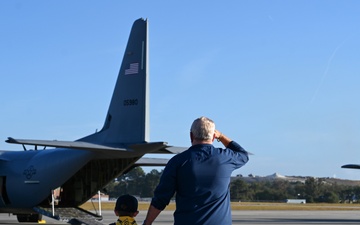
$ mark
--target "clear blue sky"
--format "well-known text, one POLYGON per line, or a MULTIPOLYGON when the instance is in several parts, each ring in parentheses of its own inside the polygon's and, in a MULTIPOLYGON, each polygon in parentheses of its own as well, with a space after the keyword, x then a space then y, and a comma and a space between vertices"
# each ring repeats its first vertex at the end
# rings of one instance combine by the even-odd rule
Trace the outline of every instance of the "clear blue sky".
MULTIPOLYGON (((342 165, 349 163, 360 163, 360 28, 360 1, 236 1, 169 1, 29 1, 5 0, 0 2, 0 139, 4 140, 8 137, 40 139, 74 140, 93 132, 102 127, 132 23, 140 17, 149 19, 151 108, 151 141, 167 141, 170 145, 189 146, 189 126, 195 118, 204 115, 214 119, 218 129, 241 144, 245 148, 254 153, 248 164, 233 174, 265 176, 276 172, 285 175, 332 177, 360 180, 360 170, 340 169, 342 165)), ((23 148, 0 141, 0 150, 14 150, 23 148)))

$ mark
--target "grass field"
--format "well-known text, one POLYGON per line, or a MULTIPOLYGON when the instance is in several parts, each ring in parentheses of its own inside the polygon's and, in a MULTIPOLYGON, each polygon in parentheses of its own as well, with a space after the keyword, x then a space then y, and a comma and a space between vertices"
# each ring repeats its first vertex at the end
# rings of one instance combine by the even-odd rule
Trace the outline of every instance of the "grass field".
MULTIPOLYGON (((360 210, 360 204, 317 204, 313 203, 301 204, 276 203, 267 203, 245 202, 232 202, 231 204, 232 210, 360 210)), ((90 203, 92 202, 87 202, 80 207, 90 211, 95 209, 98 210, 98 203, 96 202, 90 203)), ((102 202, 102 210, 113 210, 114 208, 115 202, 102 202)), ((149 206, 150 202, 139 202, 139 210, 147 210, 149 206)), ((170 203, 165 210, 175 210, 175 203, 170 203)))

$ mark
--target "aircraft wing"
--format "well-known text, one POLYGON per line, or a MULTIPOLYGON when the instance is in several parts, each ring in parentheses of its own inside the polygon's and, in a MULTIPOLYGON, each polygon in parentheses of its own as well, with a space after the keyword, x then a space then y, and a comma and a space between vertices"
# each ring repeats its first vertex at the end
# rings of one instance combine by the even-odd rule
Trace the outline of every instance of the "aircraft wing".
POLYGON ((358 169, 360 169, 360 164, 346 164, 348 165, 344 165, 340 168, 358 169))
POLYGON ((95 150, 110 150, 123 151, 127 151, 127 149, 123 148, 118 148, 110 147, 102 145, 94 144, 86 142, 76 141, 59 141, 55 140, 51 141, 47 140, 41 140, 21 139, 16 139, 9 137, 8 136, 8 140, 5 141, 8 143, 17 144, 30 145, 39 146, 54 147, 69 148, 74 149, 95 150))

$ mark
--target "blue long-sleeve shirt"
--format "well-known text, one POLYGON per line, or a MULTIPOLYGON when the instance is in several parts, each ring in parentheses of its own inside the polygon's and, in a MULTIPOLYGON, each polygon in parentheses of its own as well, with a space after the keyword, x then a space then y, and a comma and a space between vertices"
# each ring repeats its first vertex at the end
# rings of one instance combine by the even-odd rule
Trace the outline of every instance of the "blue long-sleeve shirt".
POLYGON ((155 190, 151 204, 157 209, 162 210, 168 205, 172 197, 176 192, 176 209, 174 216, 175 225, 192 225, 232 224, 231 215, 229 185, 232 172, 247 163, 248 159, 248 153, 237 143, 233 141, 225 149, 217 148, 210 144, 203 144, 195 145, 170 159, 162 174, 159 184, 155 190))

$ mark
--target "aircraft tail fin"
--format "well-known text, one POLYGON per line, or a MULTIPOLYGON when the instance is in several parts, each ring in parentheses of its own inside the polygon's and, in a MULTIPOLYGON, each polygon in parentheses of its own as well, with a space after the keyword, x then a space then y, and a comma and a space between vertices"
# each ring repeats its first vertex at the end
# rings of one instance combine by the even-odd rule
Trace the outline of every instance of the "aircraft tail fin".
POLYGON ((113 94, 107 114, 105 122, 102 129, 98 132, 78 140, 98 144, 103 144, 109 146, 117 146, 128 143, 143 143, 149 141, 149 100, 148 55, 148 21, 141 18, 135 21, 132 27, 126 49, 124 55, 113 94))

